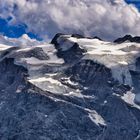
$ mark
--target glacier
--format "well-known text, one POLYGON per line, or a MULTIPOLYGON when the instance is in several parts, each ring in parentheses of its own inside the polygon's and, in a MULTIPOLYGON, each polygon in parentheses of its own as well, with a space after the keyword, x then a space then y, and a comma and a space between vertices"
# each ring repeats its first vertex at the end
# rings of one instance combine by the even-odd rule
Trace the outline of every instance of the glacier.
POLYGON ((14 39, 0 36, 0 115, 0 139, 23 140, 29 139, 34 140, 97 140, 139 140, 140 122, 139 116, 140 114, 140 79, 140 44, 138 42, 123 38, 113 42, 104 41, 97 37, 90 38, 74 34, 73 35, 57 34, 50 43, 43 41, 38 41, 34 39, 30 39, 26 34, 17 39, 14 39))

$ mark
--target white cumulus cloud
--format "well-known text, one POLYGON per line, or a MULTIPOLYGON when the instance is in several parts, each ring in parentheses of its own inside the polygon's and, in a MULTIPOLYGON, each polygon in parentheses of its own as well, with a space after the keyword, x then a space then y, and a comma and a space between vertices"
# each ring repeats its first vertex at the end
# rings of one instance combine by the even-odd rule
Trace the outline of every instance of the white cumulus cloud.
POLYGON ((39 34, 42 37, 46 38, 47 36, 52 37, 58 32, 67 33, 77 33, 82 34, 88 36, 98 36, 104 39, 112 40, 117 38, 126 34, 140 35, 140 14, 138 10, 132 5, 128 5, 122 0, 0 0, 0 16, 4 18, 11 16, 14 19, 8 24, 14 24, 23 23, 27 25, 29 31, 39 34))

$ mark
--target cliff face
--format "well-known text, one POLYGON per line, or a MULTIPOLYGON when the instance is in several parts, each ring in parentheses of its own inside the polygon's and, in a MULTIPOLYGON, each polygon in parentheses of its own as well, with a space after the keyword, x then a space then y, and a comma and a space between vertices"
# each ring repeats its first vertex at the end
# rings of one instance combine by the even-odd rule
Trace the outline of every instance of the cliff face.
POLYGON ((139 107, 140 99, 140 56, 140 44, 133 42, 124 42, 120 44, 107 42, 101 40, 97 38, 90 39, 77 35, 69 35, 57 34, 50 44, 44 43, 29 47, 27 46, 18 47, 13 45, 10 46, 1 44, 0 47, 0 114, 0 139, 7 140, 140 140, 140 135, 139 131, 140 129, 140 105, 139 107))

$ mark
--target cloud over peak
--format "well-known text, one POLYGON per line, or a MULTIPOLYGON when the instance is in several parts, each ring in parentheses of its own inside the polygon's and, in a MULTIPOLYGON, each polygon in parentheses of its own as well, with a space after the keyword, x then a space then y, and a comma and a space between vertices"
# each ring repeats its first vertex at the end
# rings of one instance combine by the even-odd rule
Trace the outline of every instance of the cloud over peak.
POLYGON ((4 18, 13 17, 9 24, 15 24, 24 23, 29 28, 27 28, 29 32, 33 32, 40 35, 41 37, 45 38, 49 36, 50 37, 59 32, 67 33, 77 33, 82 34, 88 36, 98 36, 109 40, 117 38, 126 34, 140 35, 140 14, 138 10, 132 5, 128 5, 122 0, 19 0, 0 0, 0 16, 4 18))

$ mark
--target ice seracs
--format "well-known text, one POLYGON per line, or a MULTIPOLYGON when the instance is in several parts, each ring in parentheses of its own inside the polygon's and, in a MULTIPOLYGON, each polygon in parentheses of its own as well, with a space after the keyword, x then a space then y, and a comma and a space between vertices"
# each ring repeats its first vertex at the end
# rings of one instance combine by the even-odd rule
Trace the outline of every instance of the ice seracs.
POLYGON ((112 74, 114 78, 115 79, 124 84, 130 85, 131 87, 132 83, 131 76, 129 71, 135 69, 135 63, 140 54, 140 45, 139 43, 131 42, 126 42, 119 44, 114 43, 110 42, 103 41, 96 38, 91 39, 87 38, 77 38, 66 35, 63 35, 58 38, 58 44, 60 44, 60 47, 62 51, 64 51, 68 50, 72 47, 74 43, 77 43, 78 44, 80 48, 87 50, 85 51, 87 52, 83 53, 83 58, 81 59, 88 59, 92 60, 96 62, 104 65, 112 70, 112 74), (132 46, 133 48, 133 49, 131 48, 132 46))

